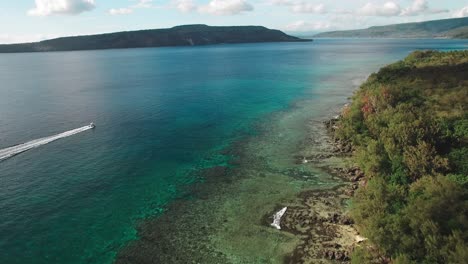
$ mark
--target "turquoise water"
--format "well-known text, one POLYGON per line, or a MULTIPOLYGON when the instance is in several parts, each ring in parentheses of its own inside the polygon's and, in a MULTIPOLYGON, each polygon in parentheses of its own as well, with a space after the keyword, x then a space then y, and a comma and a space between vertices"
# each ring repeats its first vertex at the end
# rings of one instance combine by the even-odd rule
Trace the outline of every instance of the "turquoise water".
POLYGON ((311 98, 327 100, 338 86, 346 87, 354 76, 360 78, 386 64, 403 57, 414 49, 467 49, 468 42, 456 40, 324 40, 308 43, 285 43, 230 45, 204 47, 144 49, 0 55, 0 148, 55 134, 95 122, 97 128, 34 149, 0 163, 0 263, 110 263, 119 249, 128 241, 136 238, 135 227, 139 219, 163 213, 167 204, 183 196, 184 186, 199 181, 197 170, 218 165, 225 165, 230 158, 222 150, 235 142, 256 132, 255 127, 264 120, 271 122, 271 113, 286 111, 299 100, 311 98))

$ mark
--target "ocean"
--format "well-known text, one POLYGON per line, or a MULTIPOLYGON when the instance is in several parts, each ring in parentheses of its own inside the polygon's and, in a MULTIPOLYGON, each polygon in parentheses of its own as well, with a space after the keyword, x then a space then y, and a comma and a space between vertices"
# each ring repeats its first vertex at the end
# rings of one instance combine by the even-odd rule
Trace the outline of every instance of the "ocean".
MULTIPOLYGON (((311 125, 307 120, 331 117, 368 75, 387 64, 403 58, 412 51, 418 49, 450 50, 468 48, 467 40, 398 40, 318 39, 313 42, 248 44, 90 51, 10 54, 0 54, 0 149, 79 128, 94 122, 96 127, 34 148, 0 162, 0 263, 112 263, 121 250, 130 242, 138 239, 138 228, 146 222, 171 213, 171 205, 189 203, 201 198, 193 194, 192 188, 206 185, 216 189, 218 179, 228 191, 230 185, 261 192, 266 187, 255 180, 266 166, 271 197, 265 198, 269 203, 257 203, 243 223, 233 218, 239 242, 217 231, 206 230, 211 243, 232 262, 273 263, 280 258, 272 255, 281 239, 264 243, 261 250, 248 249, 239 241, 250 240, 242 235, 249 225, 259 225, 254 218, 256 211, 269 210, 276 202, 307 188, 333 185, 333 180, 326 175, 310 180, 298 179, 285 172, 297 168, 293 156, 300 149, 311 125), (255 174, 243 173, 241 186, 236 178, 239 173, 204 176, 203 172, 215 168, 234 169, 247 164, 255 174), (242 153, 232 150, 247 141, 252 142, 242 148, 242 153)), ((208 191, 204 190, 204 204, 229 204, 237 209, 257 198, 218 194, 212 199, 208 191)), ((202 210, 193 210, 192 217, 184 222, 189 225, 207 221, 202 210)), ((174 232, 173 238, 182 244, 197 239, 174 232)), ((173 230, 180 221, 165 221, 168 231, 173 230)), ((210 209, 213 220, 227 210, 210 209)), ((258 234, 252 242, 259 242, 258 234)))

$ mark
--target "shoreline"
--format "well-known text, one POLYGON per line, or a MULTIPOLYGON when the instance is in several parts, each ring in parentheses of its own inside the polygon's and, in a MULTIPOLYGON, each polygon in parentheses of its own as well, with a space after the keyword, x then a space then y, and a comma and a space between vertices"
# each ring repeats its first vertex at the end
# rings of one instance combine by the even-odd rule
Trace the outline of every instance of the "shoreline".
MULTIPOLYGON (((360 185, 365 184, 362 180, 364 175, 360 169, 355 166, 350 167, 347 163, 352 153, 350 146, 344 145, 333 139, 333 125, 338 120, 336 117, 323 122, 323 124, 327 139, 325 144, 313 144, 308 147, 319 147, 314 156, 304 157, 302 161, 323 169, 337 179, 337 186, 322 190, 305 190, 298 194, 296 203, 280 205, 289 207, 281 221, 282 230, 300 237, 301 241, 291 254, 285 257, 284 264, 297 263, 327 263, 331 261, 338 263, 349 263, 352 251, 364 238, 360 237, 352 219, 347 214, 347 201, 352 198, 354 192, 360 185), (324 145, 328 150, 323 149, 324 145)), ((271 216, 264 216, 271 222, 271 216)))
MULTIPOLYGON (((113 263, 119 253, 119 263, 282 263, 315 258, 328 263, 335 263, 348 243, 352 243, 354 234, 338 237, 348 209, 359 231, 369 239, 357 247, 352 255, 352 262, 400 260, 399 252, 405 252, 404 259, 428 259, 434 255, 437 259, 447 259, 456 253, 453 240, 460 240, 457 234, 438 236, 436 248, 446 248, 451 251, 432 250, 424 243, 427 220, 438 222, 443 230, 453 230, 444 217, 428 217, 437 208, 450 208, 450 218, 458 221, 466 179, 462 177, 464 147, 465 120, 459 117, 463 114, 466 61, 465 51, 441 52, 416 52, 403 62, 396 63, 415 49, 458 50, 466 46, 463 41, 432 41, 370 42, 325 41, 310 45, 286 45, 246 46, 240 49, 206 49, 200 54, 173 51, 114 54, 90 54, 83 62, 98 62, 105 76, 64 89, 67 98, 54 93, 80 67, 80 74, 95 77, 93 70, 73 64, 52 83, 44 79, 39 80, 37 90, 46 100, 33 104, 21 115, 13 111, 6 111, 6 123, 15 125, 5 130, 5 139, 22 142, 20 130, 37 121, 35 108, 42 109, 48 118, 28 134, 51 130, 50 123, 82 122, 79 113, 94 115, 104 129, 92 137, 71 138, 54 146, 27 153, 0 166, 6 183, 0 205, 5 211, 3 224, 6 232, 0 241, 5 249, 1 263, 29 262, 46 263, 51 259, 63 263, 113 263), (327 140, 324 123, 344 105, 354 91, 351 111, 344 112, 336 136, 343 139, 351 139, 357 150, 352 160, 363 169, 369 182, 348 201, 354 185, 339 177, 354 165, 326 148, 334 141, 327 140), (267 219, 283 205, 290 205, 289 230, 276 230, 267 219), (429 133, 422 140, 394 147, 393 142, 410 137, 414 125, 429 133), (437 170, 447 170, 448 178, 430 177, 419 172, 432 171, 432 159, 437 170), (372 76, 356 91, 355 87, 372 72, 389 63, 394 65, 372 76), (420 188, 426 188, 428 197, 440 203, 441 207, 418 196, 420 188), (322 240, 327 243, 336 239, 338 246, 314 247, 322 240), (188 58, 199 63, 181 66, 176 63, 188 58), (386 112, 367 118, 369 108, 379 113, 383 106, 386 112), (124 59, 134 67, 113 67, 124 59), (441 190, 441 196, 432 196, 431 190, 441 190), (85 105, 75 98, 90 98, 85 105), (450 145, 446 145, 444 135, 450 135, 450 145), (381 166, 380 180, 374 175, 381 166), (87 155, 77 155, 72 149, 79 150, 87 155), (387 88, 391 88, 392 96, 387 98, 387 88), (434 157, 432 147, 441 153, 434 157), (161 62, 167 62, 170 67, 161 67, 161 62), (424 67, 410 67, 415 63, 424 67)), ((25 92, 31 83, 14 74, 7 80, 19 84, 10 101, 33 100, 36 93, 25 92)), ((12 58, 13 69, 22 68, 29 72, 40 63, 33 58, 25 64, 24 58, 12 58)), ((42 61, 50 66, 32 72, 49 77, 56 55, 42 61)), ((75 62, 77 56, 68 56, 64 61, 75 62)), ((435 215, 448 216, 443 209, 435 215)))
MULTIPOLYGON (((149 263, 147 259, 180 263, 190 259, 197 263, 242 263, 234 253, 227 254, 231 243, 252 255, 257 256, 248 247, 265 240, 262 236, 270 236, 274 241, 271 245, 270 252, 264 252, 259 255, 266 255, 277 252, 276 258, 262 261, 268 263, 325 263, 329 260, 341 261, 346 264, 349 259, 350 247, 354 246, 355 238, 358 234, 346 216, 345 201, 350 198, 349 193, 353 185, 342 171, 346 161, 337 153, 323 120, 312 120, 311 128, 316 129, 316 134, 309 130, 308 135, 316 135, 317 138, 308 138, 305 152, 311 154, 306 156, 308 161, 305 166, 313 168, 317 174, 330 175, 329 184, 304 186, 304 177, 317 177, 312 173, 306 173, 299 171, 281 171, 286 177, 274 176, 275 170, 263 168, 265 161, 253 159, 246 151, 250 143, 264 133, 242 140, 224 152, 235 157, 231 162, 231 166, 218 166, 206 169, 200 172, 204 180, 189 187, 187 194, 171 204, 163 215, 152 219, 143 220, 138 229, 139 239, 130 243, 119 253, 115 263, 149 263), (225 193, 243 189, 246 185, 258 192, 264 192, 269 196, 277 198, 261 201, 254 198, 255 202, 241 200, 225 199, 225 193), (294 191, 289 190, 278 194, 273 194, 262 185, 258 186, 249 182, 251 176, 245 176, 245 163, 256 170, 255 181, 266 181, 268 185, 277 185, 273 190, 282 188, 281 185, 298 182, 302 185, 294 191), (282 230, 278 230, 270 225, 274 213, 286 205, 288 209, 281 219, 282 230), (244 215, 246 219, 242 219, 243 210, 228 208, 224 208, 226 201, 230 204, 254 206, 254 210, 244 215), (241 245, 246 236, 252 235, 253 230, 263 235, 254 234, 255 238, 249 238, 245 246, 241 245), (219 250, 212 246, 224 243, 229 240, 228 244, 219 250), (256 223, 255 228, 245 228, 246 224, 256 223), (166 251, 164 260, 156 253, 166 251), (229 225, 238 224, 235 228, 229 225), (168 245, 175 242, 174 246, 168 245)), ((300 166, 301 160, 298 156, 294 156, 295 163, 300 166)), ((263 195, 253 194, 253 197, 266 197, 263 195)), ((241 197, 251 195, 242 193, 241 197)))
MULTIPOLYGON (((293 231, 295 227, 291 224, 290 229, 278 230, 271 226, 269 218, 282 207, 292 205, 286 212, 282 220, 288 219, 291 212, 299 212, 296 218, 305 213, 299 201, 306 196, 313 197, 312 193, 327 193, 328 200, 334 200, 331 207, 324 207, 322 211, 342 214, 344 200, 334 193, 347 183, 331 169, 344 167, 344 161, 333 153, 331 141, 324 123, 332 116, 337 114, 351 92, 358 88, 359 84, 353 82, 352 88, 340 81, 335 95, 325 98, 308 98, 295 101, 286 109, 271 114, 253 125, 255 133, 239 139, 219 153, 232 157, 226 166, 219 166, 205 169, 196 174, 201 181, 188 187, 181 197, 169 205, 162 215, 141 220, 137 228, 139 238, 126 244, 118 253, 114 263, 289 263, 298 263, 301 258, 311 258, 301 253, 301 249, 312 242, 309 236, 293 231), (311 160, 306 163, 302 162, 303 157, 311 160)), ((328 215, 324 215, 319 219, 308 218, 310 224, 320 219, 322 228, 336 229, 336 223, 327 224, 328 215)), ((322 248, 313 247, 315 259, 328 263, 329 259, 322 248)), ((367 73, 348 75, 351 80, 364 79, 367 73)), ((337 232, 321 233, 321 239, 330 240, 337 232)), ((326 253, 333 259, 340 255, 335 253, 326 253)), ((342 241, 352 241, 353 237, 349 236, 342 241)))
MULTIPOLYGON (((188 209, 184 214, 194 209, 202 209, 192 216, 200 218, 201 226, 196 226, 198 233, 181 233, 194 235, 186 241, 188 246, 194 246, 193 252, 186 251, 187 247, 175 243, 173 248, 167 248, 167 244, 156 248, 150 246, 160 242, 154 235, 141 239, 149 243, 137 242, 135 248, 140 249, 147 246, 154 256, 161 253, 161 249, 166 250, 173 259, 162 263, 303 263, 350 263, 352 251, 357 250, 353 257, 359 258, 360 247, 373 248, 365 243, 359 244, 367 239, 361 236, 349 215, 349 202, 358 188, 365 186, 371 188, 372 184, 368 185, 363 171, 353 163, 351 157, 354 153, 353 146, 334 137, 334 133, 341 116, 337 116, 331 120, 324 117, 322 103, 321 114, 301 119, 302 115, 293 110, 287 112, 274 124, 269 124, 271 130, 266 129, 260 134, 247 139, 233 156, 238 158, 238 166, 232 169, 219 168, 213 171, 215 198, 202 197, 203 201, 188 209), (297 132, 297 122, 308 120, 303 134, 297 132), (221 175, 230 178, 222 187, 217 179, 221 175), (188 254, 180 260, 178 253, 188 254), (298 144, 292 147, 287 144, 292 142, 298 144), (301 134, 305 137, 293 138, 301 134)), ((147 232, 158 232, 157 228, 162 226, 155 220, 155 225, 149 228, 147 232)), ((164 215, 166 225, 171 226, 173 219, 170 215, 164 215)), ((186 223, 190 229, 195 222, 189 217, 186 223)), ((161 234, 169 236, 168 242, 176 237, 161 230, 161 234)), ((187 225, 174 224, 172 228, 183 228, 187 225)), ((130 254, 125 260, 134 260, 130 254)), ((311 108, 299 107, 300 111, 311 108)), ((149 256, 143 253, 144 259, 149 256)))

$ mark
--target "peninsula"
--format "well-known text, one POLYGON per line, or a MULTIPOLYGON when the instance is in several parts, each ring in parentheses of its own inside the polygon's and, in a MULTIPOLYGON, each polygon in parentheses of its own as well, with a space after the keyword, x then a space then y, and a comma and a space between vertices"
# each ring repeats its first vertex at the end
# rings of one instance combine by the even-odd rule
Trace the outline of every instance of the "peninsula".
POLYGON ((278 30, 269 29, 262 26, 218 26, 196 25, 183 25, 165 29, 158 29, 120 32, 94 35, 65 37, 31 43, 11 44, 0 45, 0 53, 31 52, 63 51, 84 50, 111 49, 154 47, 173 46, 192 46, 222 44, 247 43, 270 42, 290 42, 311 41, 306 39, 302 39, 288 35, 278 30))

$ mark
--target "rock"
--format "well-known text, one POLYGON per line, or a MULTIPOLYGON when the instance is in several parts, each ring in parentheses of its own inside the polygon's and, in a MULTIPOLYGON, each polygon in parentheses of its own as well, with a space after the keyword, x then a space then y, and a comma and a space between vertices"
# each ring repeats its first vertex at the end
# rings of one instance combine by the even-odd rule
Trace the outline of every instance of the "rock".
POLYGON ((324 257, 328 259, 333 260, 335 256, 334 255, 334 251, 332 250, 327 250, 324 255, 324 257))
POLYGON ((367 180, 364 179, 364 180, 359 181, 359 186, 363 187, 367 185, 367 180))
POLYGON ((346 261, 350 259, 349 257, 350 253, 348 251, 332 249, 328 249, 323 252, 324 259, 325 258, 331 260, 333 260, 346 261))
POLYGON ((351 152, 351 147, 348 143, 346 146, 345 144, 345 148, 344 146, 343 152, 347 153, 351 152))
POLYGON ((340 218, 339 223, 345 225, 350 225, 354 223, 354 221, 348 216, 342 215, 340 218))
POLYGON ((358 235, 355 237, 355 241, 358 243, 360 243, 368 239, 359 235, 358 235))
POLYGON ((365 175, 363 171, 359 170, 357 174, 358 177, 363 178, 365 175))
POLYGON ((338 223, 341 217, 339 214, 335 213, 330 217, 329 222, 332 223, 338 223))
POLYGON ((338 260, 342 260, 344 257, 344 255, 342 251, 339 251, 335 252, 335 259, 338 260))
POLYGON ((361 171, 358 171, 354 172, 352 177, 350 177, 350 179, 352 182, 356 182, 359 181, 364 178, 364 173, 360 172, 361 171))
POLYGON ((354 194, 354 190, 350 189, 346 189, 344 192, 345 195, 349 196, 353 196, 354 194))

